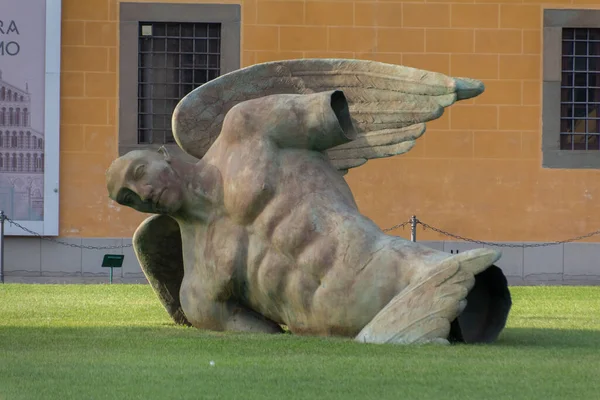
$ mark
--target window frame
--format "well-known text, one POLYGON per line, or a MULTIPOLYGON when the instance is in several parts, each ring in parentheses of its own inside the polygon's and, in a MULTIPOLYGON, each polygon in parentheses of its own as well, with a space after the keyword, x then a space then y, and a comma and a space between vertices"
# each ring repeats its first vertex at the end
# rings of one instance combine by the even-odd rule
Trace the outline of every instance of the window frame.
POLYGON ((594 9, 544 9, 543 20, 543 73, 542 96, 542 168, 571 169, 600 169, 600 150, 560 150, 561 91, 562 65, 562 28, 600 28, 600 10, 594 9))
MULTIPOLYGON (((241 6, 237 4, 183 4, 161 3, 131 3, 121 2, 120 6, 119 61, 119 98, 118 151, 120 156, 132 150, 148 149, 157 150, 163 144, 138 144, 138 60, 139 52, 138 43, 140 22, 190 23, 221 23, 221 36, 220 75, 239 69, 241 64, 241 6)), ((176 143, 164 144, 171 154, 185 157, 188 155, 182 151, 176 143)))

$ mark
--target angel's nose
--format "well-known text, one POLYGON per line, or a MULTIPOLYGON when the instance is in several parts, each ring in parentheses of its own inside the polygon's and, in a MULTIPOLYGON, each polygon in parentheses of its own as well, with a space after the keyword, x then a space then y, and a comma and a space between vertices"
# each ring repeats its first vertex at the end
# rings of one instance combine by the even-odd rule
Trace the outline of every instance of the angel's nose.
POLYGON ((147 185, 141 185, 137 188, 137 192, 140 197, 142 201, 147 201, 147 200, 152 198, 152 193, 153 191, 151 186, 147 185))

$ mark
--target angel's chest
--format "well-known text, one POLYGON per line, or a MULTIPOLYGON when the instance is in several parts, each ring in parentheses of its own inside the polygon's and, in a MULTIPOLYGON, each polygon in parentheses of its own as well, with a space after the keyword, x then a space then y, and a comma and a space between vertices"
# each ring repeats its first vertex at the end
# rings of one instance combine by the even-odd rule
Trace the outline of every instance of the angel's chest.
POLYGON ((276 170, 271 171, 269 167, 261 163, 249 162, 248 164, 242 163, 237 163, 223 172, 223 205, 229 218, 235 223, 242 226, 247 226, 252 222, 265 206, 274 196, 277 188, 277 178, 278 174, 276 170))
POLYGON ((244 242, 246 244, 244 229, 231 222, 228 218, 222 217, 205 226, 199 224, 182 230, 182 238, 184 265, 186 272, 209 280, 228 280, 233 275, 235 270, 243 266, 245 250, 244 242))

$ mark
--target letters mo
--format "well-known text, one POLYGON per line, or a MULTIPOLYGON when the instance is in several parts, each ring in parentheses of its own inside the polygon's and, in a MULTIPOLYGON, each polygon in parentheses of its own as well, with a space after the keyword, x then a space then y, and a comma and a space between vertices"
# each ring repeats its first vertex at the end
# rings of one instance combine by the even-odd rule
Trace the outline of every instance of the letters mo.
MULTIPOLYGON (((11 40, 7 41, 3 40, 0 40, 0 56, 16 56, 20 51, 20 46, 18 42, 11 40)), ((9 35, 13 34, 18 35, 20 34, 16 23, 14 20, 9 21, 6 25, 5 21, 0 20, 0 35, 9 35), (8 25, 7 27, 4 26, 8 25)))

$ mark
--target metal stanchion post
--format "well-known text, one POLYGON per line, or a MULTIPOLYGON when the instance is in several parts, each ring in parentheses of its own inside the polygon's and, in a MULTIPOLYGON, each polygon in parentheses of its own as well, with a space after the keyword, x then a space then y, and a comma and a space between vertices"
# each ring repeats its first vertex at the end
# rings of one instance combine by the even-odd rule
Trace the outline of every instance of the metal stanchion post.
POLYGON ((0 282, 4 284, 4 231, 5 215, 4 211, 0 211, 0 282))
POLYGON ((411 241, 416 242, 416 234, 417 218, 414 214, 411 218, 411 241))

